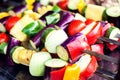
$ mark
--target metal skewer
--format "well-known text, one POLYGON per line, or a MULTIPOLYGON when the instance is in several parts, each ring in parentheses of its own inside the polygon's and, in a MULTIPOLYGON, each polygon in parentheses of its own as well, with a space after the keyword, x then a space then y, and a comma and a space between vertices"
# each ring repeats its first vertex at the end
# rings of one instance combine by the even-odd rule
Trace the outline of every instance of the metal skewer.
POLYGON ((120 46, 120 42, 114 40, 104 37, 99 37, 98 39, 103 41, 115 44, 119 46, 120 46))
POLYGON ((85 53, 87 53, 96 57, 100 58, 104 60, 109 61, 113 63, 118 64, 119 60, 118 62, 118 59, 105 55, 103 55, 99 53, 93 51, 87 50, 82 51, 85 53))

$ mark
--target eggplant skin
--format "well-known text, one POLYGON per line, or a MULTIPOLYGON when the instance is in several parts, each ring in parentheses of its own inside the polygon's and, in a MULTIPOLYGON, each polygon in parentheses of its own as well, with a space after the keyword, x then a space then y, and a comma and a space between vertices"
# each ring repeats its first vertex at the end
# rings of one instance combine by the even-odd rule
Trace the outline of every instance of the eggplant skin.
POLYGON ((11 59, 10 55, 10 51, 11 51, 13 47, 18 46, 22 45, 21 44, 21 42, 15 38, 11 36, 10 35, 10 40, 8 45, 6 53, 7 53, 6 56, 6 63, 7 65, 11 65, 11 66, 15 65, 13 61, 11 59))

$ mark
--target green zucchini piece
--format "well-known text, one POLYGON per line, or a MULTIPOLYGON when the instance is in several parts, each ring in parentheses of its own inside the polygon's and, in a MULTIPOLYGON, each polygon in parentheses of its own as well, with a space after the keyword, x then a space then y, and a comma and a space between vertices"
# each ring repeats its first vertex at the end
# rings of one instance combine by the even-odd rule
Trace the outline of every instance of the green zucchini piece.
POLYGON ((51 56, 50 53, 46 52, 38 52, 34 54, 33 54, 31 59, 30 62, 29 67, 29 71, 32 76, 44 76, 45 72, 45 62, 49 60, 50 58, 51 60, 51 56))
POLYGON ((106 14, 106 10, 107 10, 106 8, 103 12, 102 19, 104 21, 108 20, 108 15, 106 14))
POLYGON ((112 6, 114 7, 110 7, 106 10, 106 14, 111 17, 119 17, 120 15, 120 7, 118 6, 112 6))
POLYGON ((47 28, 42 34, 41 38, 42 42, 45 42, 46 41, 46 37, 47 37, 49 33, 55 30, 55 28, 47 28))
POLYGON ((78 8, 78 4, 80 0, 69 0, 68 3, 68 9, 73 10, 77 10, 78 8))
POLYGON ((59 44, 56 48, 57 55, 60 56, 58 57, 65 61, 68 61, 69 57, 67 50, 62 46, 60 45, 59 44))
POLYGON ((114 26, 113 26, 109 28, 106 33, 106 37, 107 37, 114 40, 118 41, 119 38, 117 38, 117 35, 120 34, 120 29, 114 26))
POLYGON ((65 66, 66 64, 67 66, 67 62, 61 59, 57 58, 52 58, 54 59, 51 59, 45 62, 45 66, 52 68, 60 68, 65 66))
POLYGON ((47 35, 45 43, 45 48, 49 51, 47 52, 54 53, 56 54, 56 47, 64 42, 68 37, 65 31, 61 29, 57 29, 59 30, 55 30, 51 32, 47 35))
POLYGON ((9 45, 5 42, 4 42, 0 44, 0 53, 2 54, 6 54, 7 45, 9 45))

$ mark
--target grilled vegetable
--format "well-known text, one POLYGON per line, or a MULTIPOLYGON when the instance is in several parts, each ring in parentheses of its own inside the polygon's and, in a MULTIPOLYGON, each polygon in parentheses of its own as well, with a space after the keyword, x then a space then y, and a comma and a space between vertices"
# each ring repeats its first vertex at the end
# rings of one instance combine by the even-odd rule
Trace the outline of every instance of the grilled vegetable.
POLYGON ((120 17, 120 7, 118 6, 115 6, 107 8, 106 13, 108 16, 108 22, 113 23, 115 23, 113 24, 117 27, 120 27, 120 19, 119 21, 120 17))
POLYGON ((66 33, 64 33, 66 32, 61 29, 57 29, 59 30, 54 30, 49 33, 46 38, 45 44, 45 48, 49 51, 48 52, 52 53, 56 53, 56 47, 64 42, 68 37, 66 33), (51 46, 52 46, 52 47, 51 48, 51 46))
POLYGON ((34 54, 33 53, 31 60, 30 59, 29 70, 31 75, 34 76, 44 76, 45 68, 45 62, 50 59, 51 59, 51 57, 49 53, 47 52, 39 52, 34 54))
POLYGON ((22 31, 23 28, 28 24, 34 21, 30 16, 26 15, 20 19, 13 27, 10 31, 10 34, 16 38, 21 41, 26 41, 28 38, 28 36, 24 33, 22 31))
POLYGON ((42 21, 38 20, 37 20, 33 22, 32 22, 25 26, 22 30, 22 32, 28 35, 29 37, 33 37, 34 36, 41 30, 45 27, 45 25, 42 21))
POLYGON ((45 62, 45 66, 52 68, 61 68, 67 65, 67 62, 62 60, 58 58, 55 58, 51 59, 45 62), (59 64, 58 65, 58 63, 59 63, 59 64))
POLYGON ((4 42, 3 41, 0 45, 0 53, 2 54, 6 54, 6 51, 8 43, 4 42))
POLYGON ((9 65, 14 65, 14 62, 12 60, 10 51, 11 51, 13 47, 18 46, 22 45, 21 44, 21 42, 15 38, 11 36, 10 35, 10 40, 7 47, 6 56, 6 63, 9 65))
POLYGON ((70 54, 70 59, 72 63, 78 60, 82 54, 82 51, 86 49, 89 49, 90 47, 88 43, 87 44, 87 40, 85 36, 81 33, 79 33, 75 34, 75 35, 70 37, 61 44, 67 51, 68 49, 69 56, 70 54), (79 45, 78 46, 78 44, 79 44, 79 45))
POLYGON ((100 21, 103 20, 103 16, 108 16, 106 15, 105 14, 104 12, 106 8, 101 6, 90 4, 88 4, 84 12, 86 13, 84 14, 86 18, 88 18, 92 19, 96 21, 100 21), (91 12, 91 10, 92 10, 92 11, 91 12))
POLYGON ((63 60, 68 61, 69 57, 69 53, 67 51, 63 46, 59 45, 56 47, 56 52, 59 58, 61 58, 63 60))
POLYGON ((79 80, 80 71, 80 67, 76 64, 72 64, 74 65, 67 66, 67 67, 64 74, 63 80, 75 80, 73 79, 78 80, 79 80))
POLYGON ((16 16, 11 16, 13 17, 8 18, 5 24, 5 27, 8 32, 10 32, 10 31, 17 22, 19 19, 20 21, 20 18, 16 16))
POLYGON ((109 28, 106 33, 106 37, 107 37, 114 40, 118 41, 120 39, 116 36, 120 34, 120 29, 114 26, 113 26, 109 28))

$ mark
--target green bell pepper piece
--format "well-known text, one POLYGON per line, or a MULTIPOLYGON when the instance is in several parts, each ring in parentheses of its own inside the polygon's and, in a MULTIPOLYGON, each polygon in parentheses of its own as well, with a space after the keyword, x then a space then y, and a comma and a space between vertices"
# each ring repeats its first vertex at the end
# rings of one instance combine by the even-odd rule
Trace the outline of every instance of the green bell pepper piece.
POLYGON ((26 34, 31 37, 32 37, 38 33, 40 31, 46 26, 41 20, 36 20, 38 21, 35 21, 29 24, 22 29, 22 32, 26 34))

